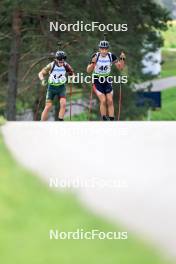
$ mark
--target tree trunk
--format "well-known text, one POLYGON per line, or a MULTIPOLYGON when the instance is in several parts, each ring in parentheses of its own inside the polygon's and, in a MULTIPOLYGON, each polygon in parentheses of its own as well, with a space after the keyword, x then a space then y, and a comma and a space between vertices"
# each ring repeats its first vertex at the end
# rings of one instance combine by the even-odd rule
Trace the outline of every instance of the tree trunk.
POLYGON ((11 45, 10 56, 8 74, 8 79, 7 98, 7 120, 16 120, 16 98, 17 94, 18 78, 18 71, 19 61, 20 51, 19 53, 20 47, 21 27, 21 15, 20 10, 16 9, 13 11, 12 22, 12 40, 11 45))

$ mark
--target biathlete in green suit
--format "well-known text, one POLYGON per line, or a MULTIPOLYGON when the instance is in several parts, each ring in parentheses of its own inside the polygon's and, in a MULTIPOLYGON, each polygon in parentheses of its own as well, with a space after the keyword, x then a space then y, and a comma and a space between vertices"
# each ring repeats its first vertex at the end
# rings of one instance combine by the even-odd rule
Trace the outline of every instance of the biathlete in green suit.
POLYGON ((38 75, 41 82, 42 86, 47 86, 46 100, 45 107, 42 113, 41 120, 45 122, 48 118, 48 114, 51 109, 52 109, 53 101, 54 97, 57 96, 59 101, 60 101, 60 107, 58 115, 58 119, 59 121, 63 121, 66 108, 66 85, 65 87, 66 79, 66 74, 73 76, 74 72, 72 68, 66 61, 66 56, 65 52, 61 51, 57 51, 55 55, 55 59, 54 61, 50 63, 40 71, 38 75), (49 74, 48 83, 45 78, 49 74))

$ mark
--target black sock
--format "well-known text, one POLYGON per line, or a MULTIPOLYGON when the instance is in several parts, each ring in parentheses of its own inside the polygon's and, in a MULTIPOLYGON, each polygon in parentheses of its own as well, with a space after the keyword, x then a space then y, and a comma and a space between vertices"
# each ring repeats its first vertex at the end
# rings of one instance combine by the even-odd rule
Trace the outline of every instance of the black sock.
POLYGON ((58 121, 64 121, 64 119, 62 118, 58 118, 58 121))
POLYGON ((115 119, 114 116, 109 116, 109 120, 112 121, 116 120, 115 119))

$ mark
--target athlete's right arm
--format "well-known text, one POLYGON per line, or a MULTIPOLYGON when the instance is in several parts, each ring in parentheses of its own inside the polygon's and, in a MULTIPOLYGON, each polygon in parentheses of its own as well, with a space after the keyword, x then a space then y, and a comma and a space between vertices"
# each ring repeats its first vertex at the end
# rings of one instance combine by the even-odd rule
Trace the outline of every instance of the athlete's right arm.
POLYGON ((90 73, 94 70, 96 62, 97 56, 96 55, 92 57, 91 62, 87 67, 87 73, 90 73))
POLYGON ((41 70, 38 75, 39 78, 42 82, 44 80, 46 75, 49 74, 49 73, 51 69, 51 64, 49 64, 41 70))
POLYGON ((38 76, 41 81, 44 80, 44 79, 47 74, 46 70, 45 69, 44 67, 39 73, 38 76))

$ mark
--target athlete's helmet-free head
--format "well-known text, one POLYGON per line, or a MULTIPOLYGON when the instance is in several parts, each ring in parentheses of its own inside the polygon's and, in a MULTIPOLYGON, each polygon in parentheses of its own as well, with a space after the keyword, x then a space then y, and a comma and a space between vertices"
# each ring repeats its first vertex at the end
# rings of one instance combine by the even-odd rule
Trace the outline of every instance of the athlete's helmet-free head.
POLYGON ((101 40, 98 46, 99 48, 103 48, 108 49, 109 47, 110 46, 108 41, 104 40, 102 42, 101 40))
POLYGON ((55 58, 58 60, 66 60, 66 55, 64 51, 57 51, 55 55, 55 58))

